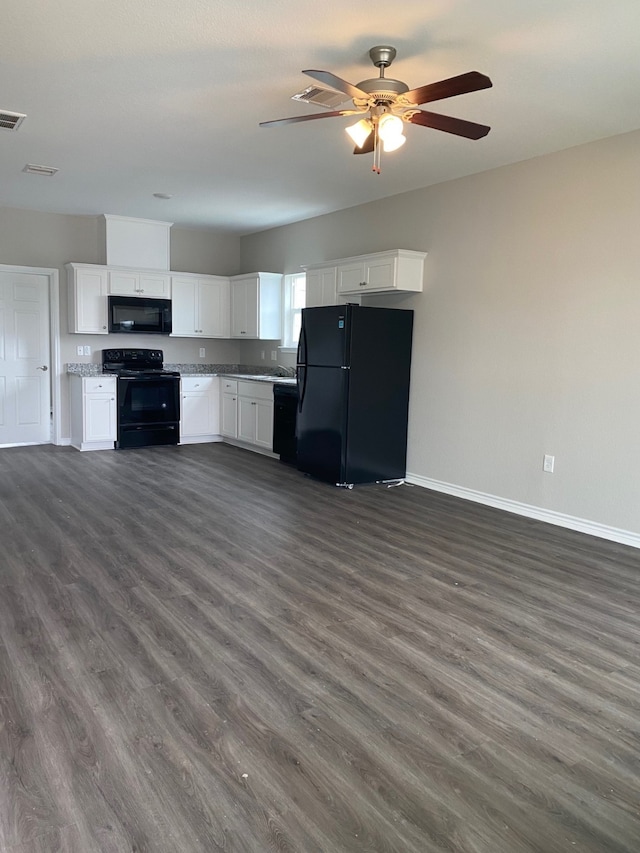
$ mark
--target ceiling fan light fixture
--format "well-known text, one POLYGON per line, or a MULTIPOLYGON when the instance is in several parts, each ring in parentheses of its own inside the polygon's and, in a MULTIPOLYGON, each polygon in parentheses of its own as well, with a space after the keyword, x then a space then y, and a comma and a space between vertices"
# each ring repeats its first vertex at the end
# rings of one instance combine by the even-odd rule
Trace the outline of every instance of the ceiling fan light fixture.
POLYGON ((373 130, 373 125, 371 121, 367 119, 362 119, 354 124, 344 129, 351 138, 357 147, 361 148, 370 135, 373 130))
POLYGON ((378 125, 378 133, 381 140, 391 143, 403 135, 403 124, 402 119, 397 116, 390 113, 385 113, 380 119, 378 125))
POLYGON ((385 153, 391 152, 396 150, 400 148, 406 141, 406 137, 402 133, 390 139, 382 139, 382 146, 385 153))

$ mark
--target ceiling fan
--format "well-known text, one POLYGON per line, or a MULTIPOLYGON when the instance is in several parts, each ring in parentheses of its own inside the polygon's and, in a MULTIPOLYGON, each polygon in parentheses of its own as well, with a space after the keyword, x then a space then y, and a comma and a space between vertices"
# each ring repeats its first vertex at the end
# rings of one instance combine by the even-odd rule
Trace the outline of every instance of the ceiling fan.
POLYGON ((394 151, 407 141, 403 133, 404 123, 421 125, 470 139, 480 139, 490 131, 489 126, 418 109, 419 105, 491 87, 493 82, 486 75, 473 71, 410 90, 404 82, 383 76, 397 54, 395 48, 385 45, 371 47, 369 55, 374 65, 379 68, 379 77, 362 81, 355 86, 330 72, 318 70, 306 70, 302 72, 353 99, 354 109, 337 110, 261 122, 261 128, 340 116, 360 115, 365 116, 346 129, 356 145, 354 154, 374 153, 373 171, 380 174, 380 151, 394 151))

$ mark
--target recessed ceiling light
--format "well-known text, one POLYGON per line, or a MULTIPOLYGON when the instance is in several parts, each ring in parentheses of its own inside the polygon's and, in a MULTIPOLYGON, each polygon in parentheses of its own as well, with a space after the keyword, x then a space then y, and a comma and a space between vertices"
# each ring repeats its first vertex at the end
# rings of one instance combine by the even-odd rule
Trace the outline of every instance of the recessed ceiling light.
POLYGON ((167 200, 173 198, 172 194, 158 192, 153 194, 154 197, 160 199, 167 200))
POLYGON ((41 165, 31 164, 26 164, 22 171, 29 174, 33 174, 50 177, 56 174, 59 170, 58 168, 41 165))

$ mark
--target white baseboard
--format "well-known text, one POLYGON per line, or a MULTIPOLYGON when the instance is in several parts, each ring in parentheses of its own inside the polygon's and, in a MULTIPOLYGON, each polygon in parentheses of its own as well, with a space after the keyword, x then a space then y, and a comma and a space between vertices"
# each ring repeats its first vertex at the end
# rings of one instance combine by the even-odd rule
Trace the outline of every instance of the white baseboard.
POLYGON ((538 507, 507 499, 414 474, 406 473, 406 482, 422 487, 486 505, 509 512, 588 534, 640 549, 640 534, 538 507))

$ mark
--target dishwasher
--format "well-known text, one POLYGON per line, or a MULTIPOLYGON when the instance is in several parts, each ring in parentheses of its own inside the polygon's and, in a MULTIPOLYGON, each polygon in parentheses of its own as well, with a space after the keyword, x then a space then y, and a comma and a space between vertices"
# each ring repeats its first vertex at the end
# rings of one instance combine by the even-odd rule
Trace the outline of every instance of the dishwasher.
POLYGON ((289 385, 276 382, 273 387, 274 401, 273 446, 273 453, 279 454, 281 462, 290 463, 295 463, 297 458, 296 447, 296 420, 298 400, 298 392, 297 385, 289 385))

